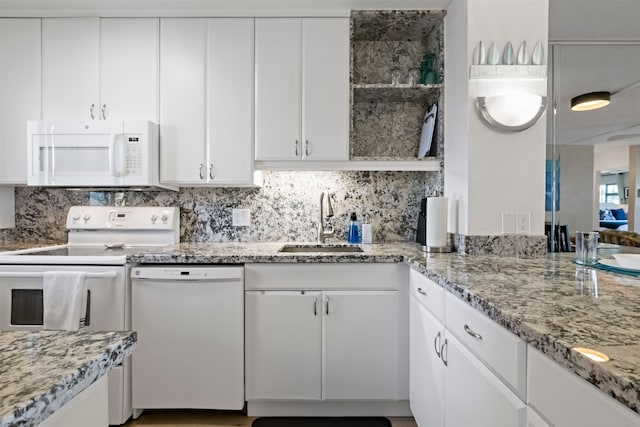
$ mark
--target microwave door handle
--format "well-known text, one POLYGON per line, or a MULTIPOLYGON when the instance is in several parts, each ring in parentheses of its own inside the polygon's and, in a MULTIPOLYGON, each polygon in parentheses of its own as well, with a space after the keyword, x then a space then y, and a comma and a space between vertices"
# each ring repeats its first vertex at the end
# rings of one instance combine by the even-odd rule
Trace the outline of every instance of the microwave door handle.
POLYGON ((118 134, 113 136, 115 141, 114 146, 115 150, 114 154, 115 162, 115 175, 113 176, 121 177, 125 175, 124 171, 125 155, 125 148, 123 139, 123 135, 118 134))
POLYGON ((110 134, 109 137, 109 167, 110 175, 113 176, 117 176, 116 173, 116 167, 115 163, 116 161, 115 156, 115 152, 116 134, 110 134))

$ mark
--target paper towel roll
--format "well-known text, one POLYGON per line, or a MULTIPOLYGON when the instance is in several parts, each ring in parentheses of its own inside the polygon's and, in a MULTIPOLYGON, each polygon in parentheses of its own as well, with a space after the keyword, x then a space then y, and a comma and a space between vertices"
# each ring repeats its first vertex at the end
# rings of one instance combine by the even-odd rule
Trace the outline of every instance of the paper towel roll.
POLYGON ((447 246, 447 235, 448 199, 444 197, 427 197, 426 216, 426 247, 443 247, 447 246))

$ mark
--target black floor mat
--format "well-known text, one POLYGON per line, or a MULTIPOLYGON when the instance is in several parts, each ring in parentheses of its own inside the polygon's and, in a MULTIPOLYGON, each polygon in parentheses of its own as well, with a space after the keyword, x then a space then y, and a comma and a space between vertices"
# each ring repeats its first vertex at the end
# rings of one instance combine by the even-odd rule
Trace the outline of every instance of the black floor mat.
POLYGON ((252 427, 391 427, 390 421, 384 417, 262 417, 255 419, 252 423, 252 427))

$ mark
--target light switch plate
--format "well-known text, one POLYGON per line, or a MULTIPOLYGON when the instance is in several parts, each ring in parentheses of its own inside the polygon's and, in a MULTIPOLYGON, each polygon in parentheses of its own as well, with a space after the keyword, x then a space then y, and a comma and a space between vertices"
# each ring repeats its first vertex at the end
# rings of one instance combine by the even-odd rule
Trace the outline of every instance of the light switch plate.
POLYGON ((516 213, 512 212, 502 212, 502 234, 516 234, 516 213))
POLYGON ((526 235, 530 234, 530 212, 517 212, 516 215, 516 234, 521 235, 526 235))
POLYGON ((250 209, 232 209, 232 226, 250 226, 250 209))

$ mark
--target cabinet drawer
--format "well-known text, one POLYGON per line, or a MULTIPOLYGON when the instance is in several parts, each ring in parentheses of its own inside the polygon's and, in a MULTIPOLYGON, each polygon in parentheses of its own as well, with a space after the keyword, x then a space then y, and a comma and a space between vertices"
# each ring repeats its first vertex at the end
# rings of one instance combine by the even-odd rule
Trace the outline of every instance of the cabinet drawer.
POLYGON ((578 376, 563 367, 530 345, 528 351, 528 405, 534 408, 556 427, 570 427, 574 426, 589 427, 599 427, 606 426, 625 427, 640 426, 640 416, 578 376))
POLYGON ((446 304, 446 328, 459 338, 462 343, 474 353, 516 393, 521 399, 525 400, 526 376, 526 343, 499 325, 452 294, 447 293, 445 298, 446 304))
POLYGON ((400 283, 406 284, 408 280, 407 265, 400 263, 301 263, 286 263, 268 264, 245 264, 245 290, 252 290, 375 290, 398 290, 400 283))
POLYGON ((432 313, 439 321, 443 322, 444 316, 444 296, 445 292, 443 288, 417 271, 412 269, 410 272, 410 283, 411 295, 414 297, 432 313))

